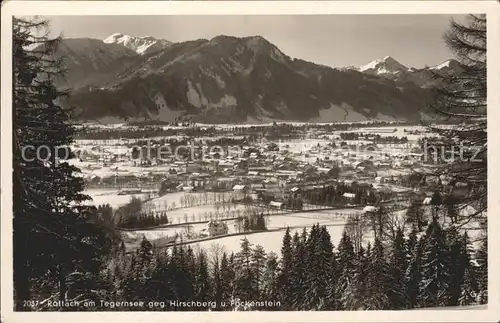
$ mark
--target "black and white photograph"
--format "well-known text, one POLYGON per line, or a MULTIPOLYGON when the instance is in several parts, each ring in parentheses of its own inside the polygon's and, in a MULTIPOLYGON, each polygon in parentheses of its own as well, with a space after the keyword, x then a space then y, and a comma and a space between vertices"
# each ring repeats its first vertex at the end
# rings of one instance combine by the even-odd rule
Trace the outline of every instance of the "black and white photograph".
MULTIPOLYGON (((311 312, 365 313, 361 320, 375 319, 378 310, 407 314, 406 320, 423 320, 429 310, 459 311, 453 319, 493 317, 499 288, 491 287, 492 259, 488 260, 488 207, 497 207, 488 193, 489 162, 487 123, 495 125, 493 109, 487 109, 495 90, 488 91, 487 52, 492 47, 490 25, 498 26, 498 6, 487 2, 456 11, 451 0, 448 12, 346 13, 331 4, 328 12, 267 14, 267 6, 252 2, 252 14, 222 12, 170 14, 167 5, 149 14, 142 14, 139 1, 116 6, 117 14, 103 14, 98 8, 100 1, 82 2, 86 10, 52 14, 30 10, 24 13, 13 2, 2 38, 2 309, 16 316, 20 312, 202 312, 219 315, 237 312, 259 312, 261 316, 275 312, 307 320, 311 312), (139 10, 120 13, 119 9, 135 7, 139 10), (6 46, 4 32, 11 38, 6 46)), ((199 2, 183 1, 183 6, 195 9, 199 2)), ((163 313, 161 319, 174 318, 163 313)))

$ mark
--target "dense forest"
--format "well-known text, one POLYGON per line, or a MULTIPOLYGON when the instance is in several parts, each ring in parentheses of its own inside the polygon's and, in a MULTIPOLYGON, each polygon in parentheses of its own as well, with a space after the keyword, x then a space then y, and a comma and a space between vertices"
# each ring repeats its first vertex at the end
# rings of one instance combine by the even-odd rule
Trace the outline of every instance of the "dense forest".
MULTIPOLYGON (((328 230, 323 226, 315 225, 308 231, 296 232, 292 236, 289 228, 284 234, 280 255, 266 252, 262 246, 250 244, 246 238, 241 239, 240 251, 229 254, 215 242, 209 250, 194 249, 189 246, 175 246, 168 249, 155 249, 149 240, 144 239, 135 253, 126 255, 122 250, 111 260, 96 281, 84 287, 94 289, 79 300, 79 304, 66 310, 170 310, 175 311, 286 310, 368 310, 405 309, 438 306, 451 306, 487 303, 487 262, 486 239, 478 251, 472 251, 468 236, 452 228, 444 230, 435 218, 421 235, 415 227, 407 236, 399 229, 393 241, 383 243, 381 239, 376 238, 373 245, 368 244, 355 251, 352 240, 346 230, 336 247, 332 244, 328 230)), ((75 285, 68 290, 68 303, 83 291, 75 285)), ((47 310, 55 310, 47 305, 47 310)))

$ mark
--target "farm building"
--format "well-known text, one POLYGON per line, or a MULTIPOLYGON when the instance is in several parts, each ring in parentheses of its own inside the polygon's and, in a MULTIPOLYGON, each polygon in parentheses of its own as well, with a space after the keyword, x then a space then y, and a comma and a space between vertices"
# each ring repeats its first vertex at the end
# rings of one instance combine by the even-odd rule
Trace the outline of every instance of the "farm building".
POLYGON ((280 202, 272 201, 269 204, 269 205, 271 208, 282 209, 284 208, 284 203, 280 202))
POLYGON ((212 220, 207 223, 206 227, 201 230, 200 235, 208 236, 211 237, 216 236, 223 235, 228 233, 228 228, 226 223, 222 221, 216 221, 212 220))

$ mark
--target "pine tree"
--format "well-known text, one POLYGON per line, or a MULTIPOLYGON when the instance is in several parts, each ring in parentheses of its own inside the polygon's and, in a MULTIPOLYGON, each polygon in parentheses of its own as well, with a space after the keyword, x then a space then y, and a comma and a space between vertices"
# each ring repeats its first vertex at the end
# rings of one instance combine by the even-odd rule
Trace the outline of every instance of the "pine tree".
POLYGON ((420 283, 422 278, 421 273, 422 268, 421 265, 421 260, 424 246, 425 242, 425 239, 420 239, 413 246, 410 252, 410 256, 407 269, 405 273, 405 290, 408 302, 409 308, 417 307, 420 301, 420 283))
POLYGON ((334 246, 331 241, 331 237, 326 227, 323 226, 320 228, 318 252, 318 263, 321 268, 319 273, 318 286, 319 284, 319 280, 322 280, 322 286, 319 290, 320 299, 320 303, 318 307, 319 310, 326 310, 334 308, 337 299, 330 299, 328 293, 328 288, 332 288, 336 287, 334 275, 336 268, 334 246))
POLYGON ((390 261, 391 269, 391 282, 390 286, 391 288, 388 294, 391 309, 403 309, 407 307, 407 298, 405 288, 405 273, 407 269, 407 255, 405 247, 405 242, 403 230, 398 228, 395 239, 392 246, 392 253, 390 261))
POLYGON ((144 236, 139 246, 130 261, 130 265, 126 271, 126 276, 124 280, 124 298, 132 300, 142 300, 146 299, 148 295, 148 291, 146 287, 148 281, 153 275, 153 270, 154 264, 152 263, 153 257, 153 246, 144 236))
POLYGON ((243 300, 251 300, 256 293, 257 288, 253 269, 252 256, 252 246, 246 237, 241 240, 240 250, 235 256, 235 280, 234 284, 235 290, 235 296, 243 300))
MULTIPOLYGON (((270 252, 267 257, 267 258, 263 275, 262 280, 261 296, 263 299, 274 300, 278 300, 279 290, 279 267, 278 256, 274 252, 270 252)), ((279 308, 280 311, 283 308, 279 308)))
POLYGON ((349 290, 346 294, 350 295, 350 297, 347 297, 345 307, 346 310, 355 310, 362 309, 364 305, 363 301, 368 297, 367 288, 368 290, 367 279, 369 267, 370 256, 370 252, 366 252, 362 245, 358 251, 355 264, 356 270, 355 270, 353 283, 349 286, 349 290))
POLYGON ((447 254, 447 247, 444 233, 436 218, 434 218, 426 232, 424 249, 423 250, 421 266, 422 270, 422 281, 420 291, 423 306, 428 307, 439 306, 443 306, 447 305, 446 292, 448 290, 449 272, 447 254))
POLYGON ((416 247, 418 243, 418 238, 417 233, 418 233, 417 229, 415 225, 412 225, 412 230, 409 235, 405 245, 406 249, 407 258, 407 262, 408 264, 413 256, 412 254, 416 247))
POLYGON ((69 147, 73 141, 75 129, 70 120, 71 111, 63 109, 58 103, 67 93, 57 89, 54 84, 54 80, 63 77, 63 60, 54 56, 60 39, 49 39, 46 35, 35 36, 34 29, 47 30, 48 22, 40 19, 28 20, 13 18, 13 196, 14 219, 13 224, 14 281, 15 305, 17 310, 30 310, 22 305, 24 300, 32 300, 43 295, 35 295, 34 290, 40 281, 57 281, 59 300, 65 302, 68 289, 67 277, 75 276, 97 275, 101 264, 101 257, 107 243, 106 233, 96 225, 98 219, 95 208, 80 203, 90 198, 83 194, 83 179, 76 174, 80 171, 66 161, 74 156, 69 147), (39 147, 40 154, 36 157, 36 152, 39 147))
POLYGON ((197 259, 195 279, 195 292, 194 290, 195 299, 203 302, 211 300, 212 296, 212 287, 211 280, 209 275, 207 259, 205 252, 202 249, 198 254, 197 259))
MULTIPOLYGON (((184 300, 193 300, 196 296, 197 280, 196 282, 197 275, 197 271, 198 265, 196 256, 193 249, 188 245, 185 251, 181 253, 182 257, 181 266, 180 268, 182 272, 181 277, 184 278, 180 281, 184 283, 180 286, 184 300)), ((204 263, 206 263, 206 257, 205 255, 204 263)))
POLYGON ((390 301, 387 295, 392 291, 391 284, 392 284, 390 268, 388 263, 386 262, 381 241, 376 237, 368 267, 367 287, 367 296, 364 301, 365 309, 372 310, 383 310, 390 309, 390 301))
POLYGON ((318 273, 317 262, 317 256, 316 252, 318 244, 319 236, 319 228, 317 225, 313 225, 309 232, 307 240, 305 244, 305 283, 306 289, 303 291, 304 295, 304 299, 305 303, 303 305, 305 310, 309 310, 314 309, 318 302, 319 302, 318 287, 316 283, 316 277, 318 273))
POLYGON ((348 291, 355 291, 354 286, 350 286, 354 283, 354 272, 356 267, 354 262, 355 256, 353 245, 351 240, 348 234, 344 231, 338 247, 338 262, 339 274, 337 286, 337 292, 336 294, 340 296, 342 300, 341 308, 345 308, 347 301, 350 297, 354 297, 349 293, 345 293, 348 291))
POLYGON ((305 301, 304 292, 307 288, 306 281, 306 277, 307 277, 305 260, 306 258, 305 241, 303 240, 307 239, 307 235, 304 230, 301 236, 296 232, 292 239, 293 259, 290 278, 292 288, 290 292, 290 298, 292 301, 291 308, 295 310, 300 310, 304 309, 305 305, 305 301))
MULTIPOLYGON (((235 276, 233 262, 227 255, 225 251, 222 256, 221 263, 221 296, 222 302, 229 303, 232 297, 233 293, 233 283, 235 276)), ((230 257, 233 258, 234 256, 230 257)))
POLYGON ((261 245, 257 245, 252 251, 252 266, 253 276, 255 280, 255 288, 256 288, 254 297, 257 299, 260 297, 260 288, 262 284, 262 277, 264 273, 266 260, 266 253, 261 245))
POLYGON ((337 261, 337 255, 334 250, 335 250, 335 247, 332 243, 332 253, 330 263, 329 274, 329 278, 326 284, 326 298, 327 302, 326 305, 328 310, 337 310, 340 306, 340 297, 337 293, 338 289, 338 279, 339 267, 337 261))
POLYGON ((462 239, 456 227, 452 226, 446 231, 448 248, 447 253, 447 266, 449 269, 449 276, 447 294, 446 292, 447 300, 447 305, 452 306, 457 306, 461 293, 461 286, 465 270, 469 267, 469 264, 464 263, 462 252, 462 239))
POLYGON ((282 256, 281 261, 281 271, 279 275, 279 298, 282 304, 282 309, 289 309, 292 303, 291 294, 292 286, 291 277, 292 265, 293 267, 292 240, 289 227, 287 229, 283 238, 281 253, 282 256))
POLYGON ((307 309, 325 310, 331 306, 327 299, 327 290, 328 282, 332 281, 331 273, 331 269, 333 254, 333 247, 330 236, 326 228, 327 227, 316 225, 311 228, 308 240, 306 244, 306 263, 307 269, 306 282, 307 288, 305 292, 306 308, 307 309))
POLYGON ((172 288, 173 282, 172 282, 169 270, 170 268, 170 261, 169 257, 168 252, 162 252, 157 255, 156 262, 156 269, 151 279, 156 283, 153 285, 157 292, 155 296, 155 300, 162 299, 173 299, 173 293, 172 288))
MULTIPOLYGON (((220 311, 222 309, 223 301, 223 289, 224 289, 222 280, 221 267, 221 260, 220 262, 217 254, 217 257, 214 261, 213 260, 211 274, 213 281, 213 297, 216 304, 216 310, 220 311)), ((227 262, 227 257, 226 260, 227 262)))

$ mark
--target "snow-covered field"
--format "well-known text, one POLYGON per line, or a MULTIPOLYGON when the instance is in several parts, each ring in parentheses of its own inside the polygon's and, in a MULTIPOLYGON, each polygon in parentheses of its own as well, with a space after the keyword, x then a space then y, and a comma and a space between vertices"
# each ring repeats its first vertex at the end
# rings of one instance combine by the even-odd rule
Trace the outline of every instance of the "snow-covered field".
MULTIPOLYGON (((193 244, 193 248, 197 246, 208 250, 214 244, 221 246, 228 252, 238 252, 240 249, 240 242, 245 236, 253 245, 262 245, 267 252, 274 252, 279 254, 281 249, 282 241, 286 228, 289 227, 292 235, 296 232, 301 233, 304 227, 308 229, 318 223, 327 228, 331 236, 331 240, 334 245, 337 245, 341 237, 345 223, 345 219, 334 217, 331 211, 324 211, 297 213, 286 215, 268 216, 267 224, 269 232, 264 232, 226 237, 214 240, 205 241, 193 244), (326 218, 331 214, 331 219, 326 218)), ((230 231, 233 226, 229 225, 230 231)), ((367 243, 371 240, 366 240, 367 243)))
POLYGON ((118 195, 118 189, 88 189, 83 192, 88 195, 93 199, 88 203, 93 205, 98 206, 102 204, 108 204, 115 209, 122 205, 126 204, 134 197, 140 198, 143 200, 149 198, 151 193, 145 193, 125 195, 118 195))
MULTIPOLYGON (((219 245, 229 252, 235 252, 239 251, 241 239, 246 236, 252 244, 256 245, 261 244, 267 252, 273 251, 279 253, 285 229, 290 226, 292 236, 296 232, 301 233, 304 227, 308 229, 317 224, 326 226, 331 236, 332 244, 337 245, 341 237, 345 222, 345 217, 338 216, 337 213, 350 213, 361 212, 361 210, 345 209, 345 210, 305 212, 282 215, 274 215, 266 217, 268 232, 252 233, 226 237, 199 242, 192 243, 191 246, 195 248, 210 248, 214 244, 219 245)), ((205 227, 206 223, 199 223, 188 225, 182 225, 151 230, 144 230, 126 231, 122 233, 130 244, 137 244, 144 235, 150 241, 166 237, 172 237, 178 234, 185 238, 189 234, 196 235, 205 227)), ((230 234, 239 233, 238 228, 235 220, 227 220, 226 223, 230 234)), ((373 239, 367 235, 365 243, 367 243, 373 239)))
POLYGON ((170 223, 175 224, 180 223, 191 222, 204 221, 208 220, 210 216, 214 219, 222 219, 227 218, 236 217, 238 213, 236 212, 243 212, 245 206, 239 205, 235 205, 228 210, 220 208, 218 212, 215 205, 205 205, 193 207, 176 209, 166 212, 170 223))
POLYGON ((166 164, 158 166, 153 166, 145 168, 133 165, 133 162, 125 161, 109 163, 105 166, 103 162, 87 161, 81 161, 74 159, 71 160, 71 164, 77 167, 81 170, 83 177, 89 178, 92 176, 97 176, 103 178, 115 175, 120 176, 124 176, 133 175, 139 177, 145 177, 151 174, 166 174, 171 167, 171 165, 166 164))
MULTIPOLYGON (((206 193, 194 192, 175 192, 173 193, 168 193, 160 197, 155 198, 151 200, 144 205, 144 209, 155 211, 166 211, 172 209, 189 206, 192 207, 199 205, 205 204, 206 205, 210 204, 214 204, 215 200, 221 201, 223 196, 226 202, 231 200, 233 193, 231 192, 220 192, 216 193, 210 192, 206 193), (192 201, 192 204, 188 205, 183 204, 183 199, 184 201, 188 200, 192 201)), ((190 214, 195 211, 188 211, 189 215, 190 214)))
POLYGON ((244 235, 231 236, 215 240, 212 240, 195 243, 194 246, 200 246, 201 248, 208 249, 215 243, 222 247, 228 252, 239 252, 241 240, 246 236, 251 244, 263 246, 266 252, 273 252, 280 254, 284 234, 287 226, 291 226, 290 230, 292 235, 296 232, 301 233, 304 227, 308 229, 317 223, 326 226, 331 236, 332 244, 333 242, 336 246, 340 240, 344 226, 344 221, 340 220, 324 221, 320 221, 311 218, 307 219, 309 221, 300 221, 304 218, 293 218, 293 216, 288 216, 287 218, 275 219, 272 216, 269 220, 268 229, 281 229, 277 231, 263 232, 244 235))

